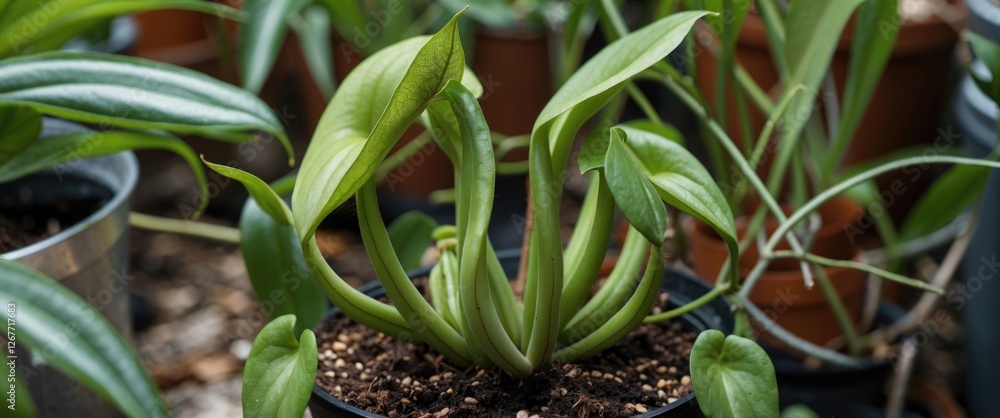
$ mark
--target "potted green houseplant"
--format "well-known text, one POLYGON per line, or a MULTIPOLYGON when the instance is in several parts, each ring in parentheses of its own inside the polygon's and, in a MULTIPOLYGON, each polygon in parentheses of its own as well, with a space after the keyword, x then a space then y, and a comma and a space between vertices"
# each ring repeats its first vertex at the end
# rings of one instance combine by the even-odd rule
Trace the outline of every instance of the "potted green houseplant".
MULTIPOLYGON (((552 360, 570 361, 591 357, 620 340, 641 323, 657 297, 663 269, 662 245, 666 219, 655 215, 663 209, 661 196, 718 225, 722 234, 732 235, 731 217, 715 184, 693 156, 673 142, 643 131, 617 126, 580 157, 593 180, 588 200, 594 212, 578 222, 578 231, 564 258, 558 235, 557 198, 562 187, 556 177, 569 159, 569 143, 585 120, 625 86, 633 76, 657 62, 678 45, 701 12, 677 14, 651 25, 594 58, 566 83, 539 118, 532 139, 531 176, 536 218, 525 302, 516 301, 485 234, 491 207, 495 161, 488 128, 473 94, 483 88, 466 70, 455 18, 436 35, 400 42, 368 58, 340 85, 314 137, 296 179, 290 208, 270 186, 246 172, 209 163, 210 168, 244 183, 263 212, 302 248, 300 256, 336 306, 357 322, 396 339, 424 341, 458 367, 476 366, 501 369, 510 375, 527 378, 550 364, 552 360), (445 257, 438 274, 431 273, 433 307, 406 276, 379 215, 372 175, 401 133, 421 115, 456 167, 458 225, 439 229, 436 237, 445 257), (393 305, 384 304, 348 286, 322 259, 313 234, 320 220, 355 194, 363 237, 381 282, 393 305), (610 212, 616 204, 642 211, 625 213, 638 225, 625 251, 631 262, 622 262, 601 296, 588 302, 587 293, 597 277, 611 228, 610 212), (655 168, 678 176, 654 181, 659 189, 635 189, 653 175, 642 172, 633 158, 656 155, 672 156, 655 168), (438 280, 456 280, 449 287, 438 280)), ((316 378, 318 347, 313 332, 292 317, 283 315, 272 322, 258 337, 247 364, 244 389, 244 412, 253 416, 297 415, 304 409, 316 378)), ((743 338, 707 330, 693 347, 692 380, 703 410, 776 411, 776 400, 768 391, 770 368, 758 346, 743 338), (756 387, 762 397, 750 403, 714 380, 735 366, 730 360, 760 372, 742 387, 756 387), (718 359, 723 347, 739 352, 734 358, 718 359)), ((675 317, 705 304, 722 294, 722 287, 651 320, 675 317)), ((631 413, 642 413, 646 406, 641 405, 631 413)))

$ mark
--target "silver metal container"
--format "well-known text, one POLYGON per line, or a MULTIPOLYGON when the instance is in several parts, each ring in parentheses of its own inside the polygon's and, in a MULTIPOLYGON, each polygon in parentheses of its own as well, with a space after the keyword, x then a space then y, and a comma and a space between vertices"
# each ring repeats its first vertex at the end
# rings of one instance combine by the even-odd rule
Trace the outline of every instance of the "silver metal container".
MULTIPOLYGON (((138 167, 134 154, 127 152, 110 156, 85 159, 50 169, 0 186, 0 211, 21 205, 44 204, 69 197, 97 197, 106 201, 102 206, 83 220, 41 241, 4 254, 0 257, 17 261, 36 269, 55 279, 93 305, 131 342, 132 337, 126 267, 128 259, 128 224, 129 202, 138 178, 138 167)), ((101 418, 122 416, 117 410, 99 397, 28 354, 21 353, 32 360, 19 364, 18 371, 35 403, 40 417, 88 417, 101 418)), ((78 125, 55 120, 45 120, 43 136, 84 129, 78 125)))

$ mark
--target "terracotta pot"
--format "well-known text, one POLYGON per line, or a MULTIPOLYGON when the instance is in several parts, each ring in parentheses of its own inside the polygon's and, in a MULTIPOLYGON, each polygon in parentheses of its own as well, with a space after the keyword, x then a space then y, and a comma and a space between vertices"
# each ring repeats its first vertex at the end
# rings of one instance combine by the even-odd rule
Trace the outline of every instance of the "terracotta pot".
MULTIPOLYGON (((959 36, 950 25, 936 16, 924 21, 905 21, 900 25, 897 42, 842 164, 844 167, 883 156, 907 147, 934 143, 939 136, 938 125, 947 93, 948 75, 954 64, 953 53, 959 36)), ((736 57, 755 81, 767 91, 778 82, 778 74, 773 64, 763 23, 757 15, 749 14, 745 21, 739 35, 736 57)), ((892 217, 899 223, 927 186, 927 176, 918 176, 897 171, 880 176, 876 181, 884 195, 893 197, 887 206, 892 217)), ((846 27, 840 38, 831 67, 841 98, 848 69, 853 31, 853 20, 846 27)), ((711 54, 703 50, 696 57, 699 85, 714 106, 717 62, 711 54)), ((727 125, 731 127, 740 126, 734 99, 731 90, 728 95, 727 125)), ((759 132, 767 118, 751 105, 749 109, 753 132, 759 132)), ((704 25, 699 27, 699 41, 713 39, 704 25)), ((739 129, 730 129, 730 134, 736 143, 742 145, 743 141, 739 129)), ((769 169, 769 158, 761 166, 761 171, 769 169)), ((943 136, 948 142, 955 139, 943 136)))
MULTIPOLYGON (((751 293, 750 299, 765 311, 780 325, 796 335, 816 344, 823 345, 841 335, 840 327, 820 288, 806 289, 799 264, 795 259, 773 261, 751 293)), ((821 207, 819 211, 823 223, 816 234, 810 251, 818 255, 838 259, 857 259, 861 250, 850 241, 850 236, 844 232, 844 227, 855 223, 861 214, 861 208, 848 199, 837 197, 821 207)), ((689 218, 684 225, 689 238, 695 272, 705 280, 714 283, 729 253, 721 238, 706 224, 689 218)), ((856 323, 860 317, 867 274, 858 270, 842 268, 823 268, 851 319, 856 323)), ((741 255, 739 269, 742 278, 746 277, 759 258, 757 248, 750 248, 741 255)), ((763 339, 776 345, 776 341, 765 331, 759 330, 763 339)), ((738 234, 743 235, 747 216, 739 220, 738 234)), ((782 243, 778 249, 788 249, 787 243, 782 243)), ((777 225, 772 222, 768 229, 773 231, 777 225)))
MULTIPOLYGON (((527 134, 531 132, 534 122, 553 94, 553 83, 548 40, 544 33, 521 27, 500 31, 480 26, 477 31, 471 67, 478 76, 485 92, 479 101, 491 130, 510 136, 527 134)), ((523 161, 527 159, 527 148, 513 151, 505 157, 505 161, 523 161)))

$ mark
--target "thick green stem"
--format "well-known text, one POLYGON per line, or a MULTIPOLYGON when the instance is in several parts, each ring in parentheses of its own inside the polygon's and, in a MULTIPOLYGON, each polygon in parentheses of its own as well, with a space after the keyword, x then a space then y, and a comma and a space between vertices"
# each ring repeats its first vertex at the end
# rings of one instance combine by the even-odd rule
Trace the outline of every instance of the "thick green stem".
POLYGON ((588 223, 589 227, 578 224, 565 255, 566 278, 562 292, 562 305, 560 313, 560 324, 563 328, 583 305, 597 277, 610 240, 614 210, 614 201, 609 188, 600 171, 595 171, 591 178, 591 183, 579 219, 579 223, 588 223), (583 245, 573 247, 574 241, 583 245))

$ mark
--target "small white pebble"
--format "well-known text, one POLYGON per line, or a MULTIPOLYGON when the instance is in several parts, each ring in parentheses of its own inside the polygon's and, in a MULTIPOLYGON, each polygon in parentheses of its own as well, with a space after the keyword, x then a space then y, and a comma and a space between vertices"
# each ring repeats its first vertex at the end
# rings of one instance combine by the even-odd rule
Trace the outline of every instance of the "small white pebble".
POLYGON ((347 379, 349 376, 347 372, 341 372, 340 377, 344 379, 347 379))
POLYGON ((682 377, 680 382, 681 384, 686 386, 691 384, 691 377, 686 375, 682 377))
POLYGON ((670 368, 669 366, 668 372, 671 374, 676 374, 677 372, 677 368, 673 366, 671 366, 670 368))
POLYGON ((654 390, 655 389, 651 386, 647 384, 643 384, 641 387, 643 391, 648 392, 653 392, 654 390))
POLYGON ((529 418, 529 414, 528 411, 524 410, 520 410, 522 411, 518 411, 516 415, 516 418, 529 418))
POLYGON ((331 371, 326 371, 325 373, 324 371, 324 376, 330 378, 331 378, 335 377, 335 373, 331 371))
POLYGON ((433 383, 441 380, 441 377, 438 375, 434 375, 429 378, 429 381, 433 383))
POLYGON ((668 396, 667 401, 668 403, 672 403, 677 401, 678 399, 679 398, 669 397, 668 396))
POLYGON ((635 407, 636 412, 640 413, 644 413, 648 412, 648 410, 644 405, 640 404, 636 404, 635 407))
POLYGON ((328 349, 323 352, 323 357, 330 359, 335 358, 335 355, 332 350, 331 350, 328 349))
POLYGON ((614 381, 617 383, 622 384, 624 380, 619 377, 614 377, 614 381))
POLYGON ((360 371, 364 370, 364 367, 362 363, 358 362, 359 363, 355 363, 355 366, 354 364, 356 370, 360 371))
POLYGON ((657 391, 657 393, 658 399, 668 399, 668 395, 662 390, 657 391))
POLYGON ((464 403, 471 405, 477 405, 479 401, 474 398, 470 397, 466 397, 464 400, 464 403))
POLYGON ((337 359, 334 364, 334 367, 338 368, 342 368, 346 366, 346 362, 342 359, 337 359))
POLYGON ((348 349, 347 345, 343 342, 339 341, 332 343, 332 349, 335 351, 344 351, 348 349))
POLYGON ((657 383, 656 387, 659 389, 662 389, 666 387, 667 385, 667 384, 666 380, 662 379, 660 379, 657 383))
POLYGON ((407 386, 411 385, 412 381, 412 378, 408 376, 404 378, 401 383, 403 386, 407 386))

